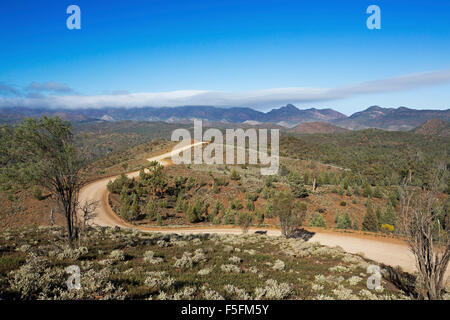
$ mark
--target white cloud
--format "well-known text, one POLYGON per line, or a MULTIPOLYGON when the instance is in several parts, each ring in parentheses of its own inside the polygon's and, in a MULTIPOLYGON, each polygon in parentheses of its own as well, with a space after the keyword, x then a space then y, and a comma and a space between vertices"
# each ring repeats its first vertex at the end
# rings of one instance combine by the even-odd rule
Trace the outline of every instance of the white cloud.
MULTIPOLYGON (((119 93, 90 96, 76 95, 59 95, 16 97, 6 97, 0 98, 0 106, 46 107, 57 108, 74 108, 129 107, 142 107, 146 106, 159 107, 164 106, 168 107, 188 105, 205 105, 222 107, 245 106, 262 109, 288 103, 307 103, 328 101, 348 98, 360 95, 385 93, 409 90, 442 84, 450 83, 450 69, 449 70, 412 74, 392 78, 358 83, 336 88, 280 88, 239 92, 226 92, 195 90, 186 90, 166 92, 119 93)), ((38 84, 34 83, 31 87, 41 91, 49 90, 60 92, 70 88, 64 85, 60 86, 55 83, 38 84)))

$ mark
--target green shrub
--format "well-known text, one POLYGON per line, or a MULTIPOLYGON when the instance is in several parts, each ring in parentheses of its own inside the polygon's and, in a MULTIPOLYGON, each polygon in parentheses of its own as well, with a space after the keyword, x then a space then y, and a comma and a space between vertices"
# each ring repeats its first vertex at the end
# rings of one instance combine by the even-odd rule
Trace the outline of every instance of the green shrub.
POLYGON ((258 197, 259 197, 258 194, 259 193, 249 193, 247 190, 245 194, 246 198, 247 199, 254 202, 257 201, 258 197))
POLYGON ((271 201, 267 201, 265 205, 265 217, 270 218, 274 217, 273 216, 272 210, 272 206, 270 202, 271 201))
POLYGON ((248 229, 252 223, 253 221, 254 216, 251 214, 247 212, 242 212, 238 214, 237 221, 238 225, 242 228, 243 233, 247 233, 248 229))
POLYGON ((224 207, 223 205, 220 201, 216 201, 216 203, 214 205, 212 210, 214 215, 218 215, 223 209, 224 211, 224 207))
POLYGON ((215 177, 214 180, 214 185, 219 186, 226 186, 230 183, 229 182, 226 177, 215 177))
POLYGON ((174 179, 174 181, 175 187, 178 193, 179 193, 185 189, 186 187, 186 183, 188 179, 189 178, 178 176, 174 179))
POLYGON ((222 223, 225 224, 230 224, 234 225, 235 223, 235 212, 232 210, 226 210, 224 215, 222 219, 222 223))
POLYGON ((157 216, 157 208, 156 203, 153 199, 149 199, 146 206, 146 216, 148 219, 153 221, 156 220, 157 216))
POLYGON ((388 206, 386 207, 381 219, 380 223, 384 224, 388 224, 394 226, 395 226, 397 221, 397 217, 395 209, 390 205, 388 203, 388 206))
POLYGON ((240 175, 236 170, 232 170, 230 177, 232 180, 236 180, 236 181, 241 179, 240 175))
POLYGON ((42 192, 40 188, 38 186, 34 186, 32 189, 32 193, 34 198, 37 200, 43 200, 42 192))
POLYGON ((264 213, 263 213, 259 210, 257 210, 256 213, 257 221, 258 225, 262 225, 264 222, 265 216, 264 218, 264 213))
POLYGON ((265 200, 266 199, 270 198, 271 194, 271 191, 265 184, 262 190, 262 196, 265 200))
POLYGON ((398 205, 399 201, 399 195, 395 192, 389 194, 389 200, 392 206, 395 207, 398 205))
POLYGON ((379 222, 377 216, 372 207, 370 200, 369 200, 367 204, 366 214, 363 221, 362 226, 363 230, 370 231, 378 231, 378 224, 379 222))
POLYGON ((107 185, 107 188, 109 192, 119 194, 125 186, 128 189, 130 187, 131 181, 126 175, 122 173, 119 177, 112 181, 109 181, 107 185))
POLYGON ((310 227, 326 227, 326 222, 323 216, 319 213, 313 213, 315 214, 311 214, 309 218, 308 225, 310 227))
POLYGON ((307 208, 305 203, 301 203, 294 200, 294 196, 292 192, 286 191, 279 191, 270 201, 272 207, 272 211, 275 216, 279 218, 280 225, 282 233, 286 238, 293 236, 297 228, 302 225, 306 217, 306 212, 307 208))
POLYGON ((222 222, 221 218, 219 216, 215 216, 212 221, 213 224, 216 225, 220 225, 222 222))
POLYGON ((204 205, 196 198, 194 202, 191 206, 190 205, 186 213, 186 217, 188 221, 192 223, 202 221, 203 217, 203 213, 206 213, 207 207, 204 205))
POLYGON ((366 183, 363 189, 363 193, 362 193, 364 197, 371 197, 373 196, 373 192, 371 187, 369 183, 366 183))
POLYGON ((136 193, 134 193, 132 199, 132 203, 130 208, 128 220, 135 220, 140 214, 140 208, 139 199, 136 193))
POLYGON ((239 199, 235 199, 237 200, 231 202, 231 209, 240 210, 244 207, 243 206, 240 200, 239 199))
POLYGON ((294 171, 295 172, 290 173, 288 177, 288 181, 292 194, 297 198, 304 198, 308 196, 308 192, 304 184, 303 179, 298 172, 294 171))
POLYGON ((191 189, 195 186, 196 182, 194 178, 193 177, 189 177, 186 182, 186 190, 190 190, 191 189))
POLYGON ((163 208, 168 208, 168 206, 169 206, 167 201, 168 200, 164 199, 160 201, 160 207, 163 208))
POLYGON ((250 211, 254 211, 255 210, 255 206, 254 202, 248 199, 246 201, 246 209, 250 211))
POLYGON ((128 188, 125 186, 123 186, 121 191, 120 194, 120 202, 122 205, 126 204, 130 204, 130 200, 128 194, 128 188))
POLYGON ((175 209, 177 210, 175 211, 182 212, 183 210, 183 201, 182 199, 183 197, 181 193, 179 195, 178 193, 175 209))
POLYGON ((379 187, 380 186, 376 186, 373 192, 373 197, 378 198, 382 198, 383 196, 381 191, 379 187))
POLYGON ((130 206, 128 202, 126 202, 122 204, 120 208, 119 215, 125 220, 129 220, 130 216, 130 206))
POLYGON ((267 176, 264 180, 264 186, 269 187, 267 188, 273 187, 275 182, 277 182, 277 180, 276 176, 267 176))
POLYGON ((352 222, 349 215, 347 211, 345 213, 341 214, 337 214, 335 220, 337 229, 348 229, 352 228, 352 222))

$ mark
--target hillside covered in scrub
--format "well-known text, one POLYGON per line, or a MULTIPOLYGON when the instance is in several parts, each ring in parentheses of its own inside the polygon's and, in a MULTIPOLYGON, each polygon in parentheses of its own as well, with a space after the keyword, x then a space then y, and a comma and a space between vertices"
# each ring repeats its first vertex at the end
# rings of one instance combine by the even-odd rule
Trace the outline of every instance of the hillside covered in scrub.
POLYGON ((286 163, 280 176, 262 177, 256 166, 231 166, 211 165, 207 167, 199 165, 183 165, 163 167, 158 165, 151 166, 149 174, 143 171, 135 178, 128 178, 124 175, 109 183, 109 202, 114 211, 125 220, 139 226, 153 225, 168 226, 199 225, 242 225, 244 220, 250 219, 249 225, 262 226, 279 226, 279 220, 275 212, 278 206, 273 202, 279 197, 278 193, 283 190, 292 193, 293 201, 302 217, 298 224, 313 227, 336 227, 340 229, 350 229, 372 231, 385 231, 380 227, 384 224, 395 225, 398 196, 397 189, 390 187, 372 187, 366 183, 362 184, 350 181, 351 176, 347 171, 332 169, 324 165, 318 164, 313 168, 308 168, 308 162, 298 160, 286 163), (364 219, 367 214, 376 216, 377 221, 370 225, 364 224, 364 219), (298 172, 301 167, 302 176, 298 172), (312 185, 315 179, 314 191, 312 185))
MULTIPOLYGON (((434 242, 447 241, 449 221, 448 174, 442 154, 448 151, 435 148, 442 138, 430 138, 411 133, 385 133, 375 130, 335 135, 312 135, 303 138, 283 137, 278 175, 262 176, 259 164, 174 165, 169 158, 172 142, 154 140, 125 150, 117 150, 103 157, 85 157, 89 152, 75 144, 70 124, 58 118, 44 118, 39 120, 29 119, 14 128, 3 127, 0 133, 2 186, 9 210, 1 210, 10 225, 1 227, 6 239, 1 248, 4 268, 4 286, 7 297, 34 298, 126 298, 211 299, 215 298, 296 299, 339 299, 380 298, 364 288, 364 276, 369 262, 360 257, 347 256, 341 248, 331 249, 298 239, 306 234, 323 244, 338 245, 353 253, 363 252, 371 259, 410 270, 434 247, 434 242), (388 237, 406 238, 416 259, 390 259, 408 253, 408 247, 389 246, 389 239, 383 244, 366 245, 355 236, 349 243, 320 238, 323 228, 349 229, 383 233, 388 237), (85 229, 94 225, 179 233, 222 232, 236 225, 241 226, 244 236, 185 236, 152 234, 101 228, 85 229), (61 279, 66 267, 82 269, 88 278, 87 292, 66 292, 61 279), (34 198, 33 203, 47 211, 45 224, 64 226, 64 218, 67 234, 63 236, 61 227, 25 228, 33 222, 26 212, 35 214, 37 207, 27 212, 17 205, 25 202, 31 194, 34 198), (418 238, 416 221, 426 221, 429 242, 415 251, 413 245, 423 240, 418 238), (278 231, 269 235, 283 234, 284 238, 270 238, 259 235, 244 235, 255 227, 278 231), (412 135, 419 143, 406 151, 398 152, 412 135), (225 283, 226 277, 215 278, 216 272, 234 275, 225 283), (190 278, 190 268, 200 267, 190 278), (137 287, 143 292, 129 295, 137 287), (427 214, 426 220, 413 215, 427 214), (64 238, 67 242, 71 249, 62 244, 64 238), (425 152, 433 146, 434 153, 425 152), (20 229, 11 228, 15 223, 20 229)), ((439 300, 446 294, 443 287, 448 254, 437 247, 444 260, 430 259, 437 263, 418 270, 439 270, 439 279, 428 273, 420 277, 437 279, 435 286, 426 280, 415 283, 413 277, 385 266, 386 284, 383 299, 409 296, 439 300)))
MULTIPOLYGON (((439 137, 428 137, 406 132, 386 132, 371 129, 362 131, 334 134, 314 134, 300 137, 282 136, 280 143, 280 168, 278 175, 268 178, 260 175, 258 165, 182 165, 166 167, 158 171, 159 179, 152 179, 146 174, 144 179, 119 179, 109 191, 110 204, 116 213, 132 223, 171 226, 176 226, 192 224, 229 225, 239 224, 239 216, 250 212, 253 225, 278 225, 278 220, 273 213, 270 201, 279 190, 290 190, 296 195, 295 199, 306 211, 304 225, 315 227, 332 227, 370 231, 397 232, 396 218, 399 210, 400 186, 405 177, 411 174, 411 183, 418 188, 429 184, 438 160, 446 158, 449 141, 439 137), (370 222, 362 225, 366 216, 371 217, 370 222)), ((85 171, 88 181, 119 175, 126 172, 137 171, 149 165, 147 158, 166 152, 174 146, 175 142, 160 140, 145 140, 160 129, 160 125, 131 127, 121 122, 96 127, 92 125, 77 126, 76 134, 80 141, 78 147, 81 153, 91 155, 85 171), (126 148, 126 143, 115 143, 114 134, 118 134, 133 145, 133 134, 142 134, 141 130, 146 134, 138 139, 147 142, 126 148)), ((9 179, 0 181, 0 229, 24 225, 50 225, 49 215, 54 205, 48 190, 31 185, 26 186, 9 179)), ((449 208, 448 184, 441 186, 445 207, 449 208)), ((54 218, 56 224, 65 225, 62 217, 57 214, 54 218)))
POLYGON ((252 234, 240 235, 185 235, 150 233, 113 228, 87 228, 80 237, 80 246, 76 249, 68 248, 63 227, 41 227, 13 229, 0 233, 0 299, 321 299, 407 299, 413 297, 397 288, 392 282, 383 278, 379 287, 370 291, 367 286, 367 267, 374 263, 356 255, 346 253, 338 247, 332 248, 298 239, 289 239, 252 234), (70 275, 64 269, 74 265, 80 268, 81 290, 68 290, 66 282, 70 275))

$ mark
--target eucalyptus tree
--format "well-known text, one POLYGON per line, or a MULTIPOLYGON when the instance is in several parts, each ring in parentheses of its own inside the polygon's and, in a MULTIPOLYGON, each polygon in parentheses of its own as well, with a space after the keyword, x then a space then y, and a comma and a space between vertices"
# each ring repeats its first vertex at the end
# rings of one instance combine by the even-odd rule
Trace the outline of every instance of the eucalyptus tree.
POLYGON ((79 200, 79 192, 85 181, 82 172, 86 162, 76 149, 74 143, 74 137, 70 122, 58 118, 43 117, 39 119, 27 118, 17 125, 10 127, 2 127, 0 136, 2 151, 0 156, 1 168, 1 174, 3 178, 10 179, 25 186, 39 186, 46 190, 56 202, 61 213, 65 216, 69 243, 72 247, 74 241, 78 236, 78 217, 77 212, 80 207, 79 200))

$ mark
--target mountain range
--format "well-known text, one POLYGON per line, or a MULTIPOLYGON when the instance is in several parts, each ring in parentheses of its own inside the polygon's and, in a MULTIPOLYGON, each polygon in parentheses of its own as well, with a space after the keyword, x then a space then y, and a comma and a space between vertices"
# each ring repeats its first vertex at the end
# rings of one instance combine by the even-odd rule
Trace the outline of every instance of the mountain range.
POLYGON ((396 108, 385 108, 377 106, 373 106, 363 111, 357 112, 349 116, 343 114, 330 108, 322 109, 311 108, 307 109, 300 109, 290 103, 288 105, 265 112, 258 111, 247 107, 219 108, 212 106, 192 106, 170 107, 112 108, 90 109, 55 109, 15 107, 5 108, 0 108, 0 122, 7 123, 14 123, 25 117, 54 116, 59 116, 64 119, 76 122, 97 121, 116 121, 123 120, 146 121, 162 121, 172 123, 188 123, 196 119, 201 119, 208 122, 225 123, 242 123, 250 125, 273 124, 289 128, 293 128, 305 122, 321 122, 321 125, 313 125, 297 128, 297 131, 313 131, 312 127, 320 127, 319 132, 338 132, 335 127, 326 126, 322 123, 328 123, 338 127, 353 130, 369 128, 378 128, 386 130, 409 131, 421 125, 428 120, 439 119, 445 122, 450 122, 450 109, 444 110, 417 110, 404 107, 396 108))
POLYGON ((378 128, 391 131, 408 131, 413 129, 427 121, 433 119, 440 119, 446 122, 450 122, 450 109, 444 110, 417 110, 404 107, 394 108, 384 108, 377 106, 373 106, 363 111, 352 114, 349 118, 337 119, 331 122, 338 126, 352 130, 358 130, 368 128, 378 128))

